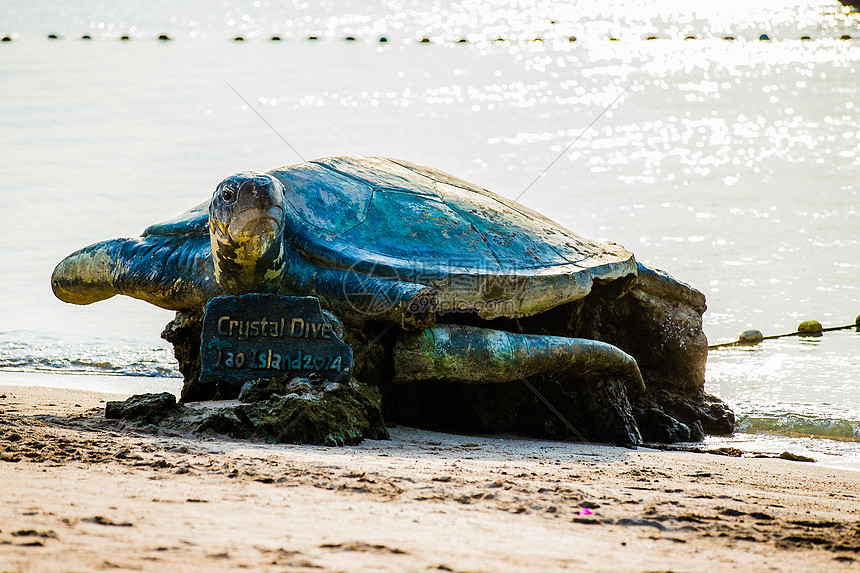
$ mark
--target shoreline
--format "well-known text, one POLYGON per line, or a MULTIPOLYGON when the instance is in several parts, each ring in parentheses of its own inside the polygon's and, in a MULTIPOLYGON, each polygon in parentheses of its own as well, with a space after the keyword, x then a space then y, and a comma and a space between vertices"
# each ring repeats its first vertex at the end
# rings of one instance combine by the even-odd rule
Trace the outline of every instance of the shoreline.
POLYGON ((148 393, 169 392, 179 397, 183 383, 181 377, 171 377, 141 376, 122 374, 67 371, 59 372, 0 370, 0 387, 9 386, 28 388, 47 388, 59 390, 90 392, 95 394, 126 398, 133 394, 148 393), (103 389, 108 385, 117 386, 108 390, 103 389), (64 384, 58 385, 58 380, 64 380, 64 384))
MULTIPOLYGON (((823 467, 860 472, 860 441, 836 437, 800 434, 794 435, 766 432, 751 433, 737 431, 731 436, 706 436, 704 442, 682 444, 691 449, 737 448, 749 456, 762 455, 777 456, 784 451, 815 458, 817 464, 823 467)), ((6 385, 26 387, 37 387, 76 391, 88 391, 100 394, 111 395, 112 399, 123 400, 134 394, 169 392, 179 400, 182 388, 182 377, 157 377, 133 375, 69 371, 64 372, 9 370, 0 370, 0 387, 6 385), (104 389, 109 384, 117 387, 108 391, 104 389)))
POLYGON ((103 417, 104 401, 121 397, 116 394, 3 384, 0 390, 0 560, 9 571, 120 569, 153 570, 295 570, 452 571, 553 571, 567 567, 590 571, 673 570, 697 571, 774 569, 779 571, 856 570, 860 555, 860 473, 777 459, 735 458, 703 454, 500 437, 452 435, 401 427, 390 428, 392 439, 339 448, 269 444, 164 433, 151 434, 103 417))

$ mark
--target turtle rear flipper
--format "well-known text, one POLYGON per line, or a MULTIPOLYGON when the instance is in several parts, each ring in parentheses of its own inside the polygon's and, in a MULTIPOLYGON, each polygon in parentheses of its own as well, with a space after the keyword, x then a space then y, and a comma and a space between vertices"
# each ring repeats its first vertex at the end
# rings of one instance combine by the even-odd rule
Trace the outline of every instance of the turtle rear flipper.
POLYGON ((124 294, 170 310, 188 309, 203 305, 208 299, 222 293, 212 277, 213 273, 208 235, 170 236, 152 234, 144 237, 112 240, 96 243, 69 255, 56 266, 51 278, 53 292, 60 299, 66 302, 83 305, 107 299, 117 294, 124 294))
POLYGON ((394 349, 395 373, 394 382, 407 382, 421 380, 441 380, 481 384, 509 382, 531 376, 550 373, 557 374, 569 372, 577 376, 608 376, 617 378, 625 384, 627 394, 634 398, 641 396, 645 390, 645 384, 637 362, 633 357, 611 344, 595 340, 557 336, 524 334, 453 324, 439 324, 418 332, 401 334, 394 349))

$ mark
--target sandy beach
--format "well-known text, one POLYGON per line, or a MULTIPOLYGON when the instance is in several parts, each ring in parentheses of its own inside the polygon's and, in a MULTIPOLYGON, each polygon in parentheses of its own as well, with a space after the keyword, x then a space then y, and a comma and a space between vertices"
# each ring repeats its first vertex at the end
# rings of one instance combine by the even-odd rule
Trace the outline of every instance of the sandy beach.
POLYGON ((0 387, 0 558, 3 571, 74 571, 110 569, 152 571, 232 570, 269 571, 623 571, 847 571, 860 569, 860 473, 826 468, 813 463, 529 440, 512 437, 460 436, 395 427, 387 441, 366 441, 358 447, 333 448, 267 444, 229 440, 215 435, 200 437, 143 432, 103 417, 104 401, 125 397, 81 391, 6 385, 0 387))

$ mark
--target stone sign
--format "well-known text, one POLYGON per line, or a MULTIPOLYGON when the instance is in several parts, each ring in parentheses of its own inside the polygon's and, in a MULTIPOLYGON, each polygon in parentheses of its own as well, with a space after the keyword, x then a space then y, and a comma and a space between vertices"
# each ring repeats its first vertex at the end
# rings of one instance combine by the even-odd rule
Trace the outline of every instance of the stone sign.
POLYGON ((201 371, 199 379, 201 383, 224 381, 236 384, 259 378, 270 378, 284 374, 305 377, 315 373, 330 381, 347 381, 353 368, 353 355, 351 347, 342 341, 332 317, 323 313, 316 297, 294 297, 266 294, 247 294, 239 296, 215 297, 206 305, 201 340, 201 371))

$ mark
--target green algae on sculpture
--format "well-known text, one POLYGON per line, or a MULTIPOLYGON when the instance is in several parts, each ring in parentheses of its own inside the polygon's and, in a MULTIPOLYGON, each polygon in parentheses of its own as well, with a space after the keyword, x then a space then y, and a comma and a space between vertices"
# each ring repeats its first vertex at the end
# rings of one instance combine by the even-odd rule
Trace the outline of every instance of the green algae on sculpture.
POLYGON ((274 379, 260 381, 261 385, 283 391, 283 395, 270 392, 249 403, 221 402, 191 405, 179 404, 171 393, 135 395, 124 401, 107 402, 105 415, 106 419, 121 419, 137 426, 175 431, 186 431, 196 434, 214 433, 234 438, 253 439, 275 443, 310 444, 331 446, 356 445, 364 439, 388 439, 388 434, 381 412, 381 396, 377 388, 352 380, 344 384, 331 383, 315 384, 306 379, 287 381, 274 379))
POLYGON ((317 444, 330 446, 355 445, 365 439, 388 439, 388 434, 381 412, 381 395, 375 387, 357 383, 350 384, 332 384, 323 390, 315 390, 302 394, 291 393, 285 396, 273 397, 267 401, 244 404, 234 408, 251 422, 256 436, 271 442, 317 444))
POLYGON ((448 324, 440 324, 416 333, 407 334, 399 339, 394 351, 396 381, 408 381, 434 379, 473 383, 506 382, 546 372, 563 373, 571 369, 582 376, 595 372, 619 376, 625 383, 628 396, 634 398, 642 394, 645 388, 638 366, 633 358, 613 345, 593 340, 552 336, 517 334, 502 331, 448 324))

